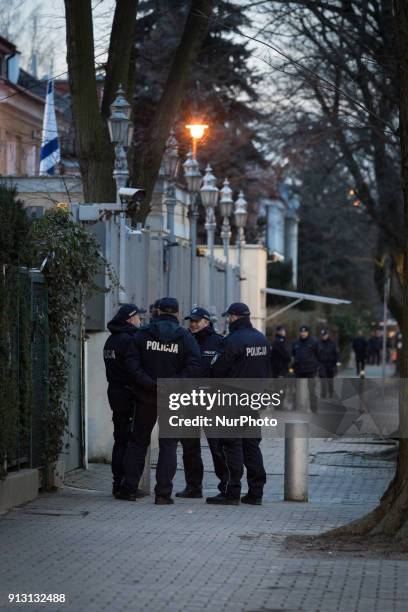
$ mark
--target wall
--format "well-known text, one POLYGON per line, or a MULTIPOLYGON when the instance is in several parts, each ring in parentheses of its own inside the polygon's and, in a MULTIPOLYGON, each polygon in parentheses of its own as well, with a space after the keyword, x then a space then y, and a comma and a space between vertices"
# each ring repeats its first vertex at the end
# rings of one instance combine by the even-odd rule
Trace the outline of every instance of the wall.
POLYGON ((110 460, 113 441, 112 433, 113 429, 111 417, 111 410, 107 398, 107 386, 103 358, 103 347, 109 335, 109 332, 88 333, 88 338, 85 344, 86 358, 86 365, 87 371, 85 372, 86 386, 86 395, 85 400, 87 408, 87 455, 90 462, 103 459, 110 460))
MULTIPOLYGON (((265 330, 266 304, 266 296, 260 289, 267 287, 267 251, 262 245, 252 244, 245 244, 243 248, 242 257, 242 264, 240 290, 240 297, 239 301, 246 303, 250 308, 252 321, 255 327, 264 332, 265 330)), ((229 257, 232 264, 236 264, 238 260, 238 250, 235 245, 231 245, 229 257)), ((223 259, 223 250, 221 246, 215 246, 215 254, 217 258, 223 259)))
POLYGON ((67 176, 43 177, 35 176, 31 177, 11 176, 6 179, 7 184, 15 186, 18 192, 19 198, 24 202, 25 206, 31 214, 38 208, 40 214, 48 208, 58 203, 77 203, 83 201, 81 180, 79 177, 67 176))

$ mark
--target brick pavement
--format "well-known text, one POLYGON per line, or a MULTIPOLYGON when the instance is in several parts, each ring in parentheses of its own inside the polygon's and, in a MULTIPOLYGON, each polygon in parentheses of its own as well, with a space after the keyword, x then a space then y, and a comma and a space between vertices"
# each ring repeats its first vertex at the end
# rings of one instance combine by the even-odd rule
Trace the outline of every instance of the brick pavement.
MULTIPOLYGON (((114 500, 110 494, 110 466, 96 464, 88 472, 78 471, 68 476, 66 487, 58 493, 42 495, 32 503, 14 510, 0 518, 0 610, 60 610, 96 612, 129 610, 154 612, 237 611, 251 612, 264 611, 344 612, 405 611, 408 607, 408 561, 388 559, 362 559, 326 554, 315 557, 286 552, 282 546, 284 535, 317 533, 358 517, 374 506, 392 474, 394 465, 376 456, 369 468, 367 459, 354 451, 378 452, 384 447, 351 440, 333 441, 311 440, 310 500, 308 504, 283 502, 282 440, 265 440, 263 444, 268 476, 265 505, 258 507, 210 507, 199 500, 177 500, 173 507, 156 507, 150 497, 133 503, 114 500), (6 604, 8 592, 66 593, 68 602, 64 604, 6 604)), ((211 471, 209 452, 204 448, 206 493, 215 492, 216 481, 211 471)), ((183 472, 178 470, 175 487, 183 487, 183 472)))

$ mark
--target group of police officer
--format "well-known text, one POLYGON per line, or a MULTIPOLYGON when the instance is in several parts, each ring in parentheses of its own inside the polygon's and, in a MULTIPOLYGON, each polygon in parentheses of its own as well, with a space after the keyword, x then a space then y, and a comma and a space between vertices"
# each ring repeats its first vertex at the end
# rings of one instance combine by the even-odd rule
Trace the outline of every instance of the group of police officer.
MULTIPOLYGON (((229 334, 224 337, 216 332, 211 321, 210 313, 205 308, 195 307, 186 318, 189 322, 189 330, 180 325, 178 301, 170 296, 155 301, 151 308, 149 324, 141 325, 141 316, 147 312, 132 304, 123 304, 108 325, 111 334, 104 345, 104 358, 108 383, 108 397, 111 408, 114 428, 114 442, 112 456, 113 494, 116 498, 133 501, 144 494, 138 488, 152 431, 157 419, 157 382, 159 378, 267 378, 270 373, 270 344, 266 336, 252 326, 248 307, 242 303, 232 303, 223 315, 228 317, 229 334), (256 350, 245 350, 252 347, 256 350)), ((208 439, 215 472, 219 480, 219 494, 205 500, 210 504, 238 505, 240 501, 250 504, 261 504, 266 475, 260 448, 260 439, 208 439), (245 465, 247 471, 248 493, 241 498, 241 481, 245 465)), ((173 479, 177 468, 177 443, 182 443, 186 485, 185 490, 175 493, 177 497, 202 498, 203 466, 199 439, 159 438, 159 454, 156 471, 155 503, 162 505, 172 504, 173 479)))
MULTIPOLYGON (((104 358, 108 383, 108 397, 111 408, 114 428, 114 442, 112 455, 113 495, 118 499, 133 501, 144 495, 138 488, 143 471, 152 431, 157 419, 157 382, 159 378, 250 378, 287 377, 291 361, 296 376, 309 379, 311 408, 315 410, 316 400, 313 380, 318 370, 325 383, 322 387, 322 393, 333 394, 332 380, 339 352, 326 329, 322 329, 319 343, 311 337, 309 327, 303 325, 290 355, 286 343, 286 330, 278 325, 272 347, 266 336, 252 326, 248 306, 242 303, 232 303, 223 315, 228 317, 228 335, 222 336, 214 329, 209 311, 197 305, 185 319, 189 321, 189 330, 179 323, 179 304, 175 298, 165 297, 157 301, 150 307, 150 323, 141 325, 141 316, 147 312, 133 304, 123 304, 108 325, 111 334, 104 347, 104 358)), ((261 504, 266 477, 260 445, 261 438, 207 438, 218 480, 219 494, 205 499, 208 504, 237 505, 241 502, 256 505, 261 504), (245 465, 249 492, 241 497, 241 482, 245 465)), ((162 505, 173 504, 172 491, 177 465, 177 442, 182 444, 186 487, 175 496, 185 498, 202 498, 203 465, 199 438, 163 438, 159 436, 159 454, 156 471, 155 503, 162 505)))

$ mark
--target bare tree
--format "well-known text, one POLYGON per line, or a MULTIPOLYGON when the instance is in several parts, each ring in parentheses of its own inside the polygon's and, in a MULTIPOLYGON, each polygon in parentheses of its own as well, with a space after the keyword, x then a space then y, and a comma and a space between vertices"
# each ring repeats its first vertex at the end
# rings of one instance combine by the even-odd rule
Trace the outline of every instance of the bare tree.
POLYGON ((333 2, 302 0, 270 0, 266 14, 269 20, 263 30, 263 39, 270 48, 270 56, 265 60, 274 67, 276 93, 280 96, 279 109, 273 112, 283 117, 279 125, 285 124, 285 147, 301 148, 303 139, 299 137, 298 127, 309 123, 308 137, 317 136, 315 128, 320 132, 320 137, 330 140, 337 149, 339 166, 347 167, 351 179, 344 191, 352 190, 364 209, 379 227, 378 260, 385 252, 391 256, 393 280, 390 306, 395 316, 402 322, 402 260, 404 248, 404 236, 402 230, 402 197, 399 173, 398 98, 396 73, 394 23, 391 0, 357 0, 352 2, 340 0, 333 2), (292 133, 288 136, 288 124, 292 119, 292 133))
POLYGON ((193 0, 185 24, 182 36, 171 65, 159 104, 151 122, 145 141, 146 145, 141 156, 135 156, 133 168, 133 184, 143 185, 146 190, 146 197, 139 213, 139 219, 145 219, 150 209, 150 201, 154 186, 158 176, 162 156, 170 130, 175 121, 182 97, 185 89, 190 68, 199 51, 203 38, 208 26, 208 20, 211 13, 213 0, 193 0))
MULTIPOLYGON (((401 290, 395 310, 402 325, 404 341, 401 369, 400 406, 400 427, 403 436, 408 426, 408 392, 405 380, 408 375, 408 7, 406 0, 364 0, 327 2, 318 0, 301 0, 285 2, 285 8, 280 8, 281 0, 274 0, 270 5, 279 6, 280 25, 289 24, 298 37, 297 57, 286 58, 279 67, 285 73, 290 72, 292 83, 297 82, 291 92, 294 98, 299 95, 304 105, 306 99, 311 114, 319 108, 327 122, 324 127, 327 138, 333 137, 355 183, 356 192, 382 232, 384 248, 393 256, 394 273, 401 290)), ((386 535, 400 541, 408 539, 408 438, 400 438, 396 473, 377 507, 364 517, 326 534, 331 536, 386 535)))
POLYGON ((107 125, 105 120, 109 104, 113 101, 115 90, 121 78, 126 91, 128 89, 128 81, 124 68, 129 64, 133 42, 134 25, 137 11, 137 0, 124 0, 117 2, 111 31, 106 78, 107 87, 104 91, 102 105, 103 116, 99 104, 95 68, 92 7, 91 0, 65 0, 67 48, 67 58, 77 150, 83 184, 84 200, 93 202, 110 201, 115 199, 112 175, 113 157, 112 147, 109 139, 107 125), (117 49, 122 53, 121 62, 117 61, 117 49))
MULTIPOLYGON (((112 177, 113 154, 109 140, 106 120, 109 115, 109 108, 120 82, 124 87, 128 97, 132 99, 132 81, 134 73, 134 33, 138 1, 134 0, 122 0, 116 4, 111 32, 102 104, 99 109, 95 71, 92 9, 90 0, 65 0, 67 32, 67 57, 78 155, 83 183, 84 195, 87 201, 108 201, 114 199, 114 189, 112 177)), ((197 53, 207 26, 212 6, 212 0, 192 0, 181 40, 174 57, 158 108, 149 129, 149 139, 142 156, 133 155, 132 183, 146 188, 147 196, 140 212, 140 219, 144 220, 150 209, 150 198, 157 178, 166 141, 176 116, 190 66, 197 53)))

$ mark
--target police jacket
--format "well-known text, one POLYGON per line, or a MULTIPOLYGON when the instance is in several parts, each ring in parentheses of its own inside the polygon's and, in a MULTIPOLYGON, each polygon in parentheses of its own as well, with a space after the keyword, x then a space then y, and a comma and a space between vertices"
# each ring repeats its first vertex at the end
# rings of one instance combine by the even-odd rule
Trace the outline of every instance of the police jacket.
POLYGON ((139 333, 135 335, 134 345, 136 352, 137 369, 136 382, 143 388, 147 388, 149 381, 155 386, 158 378, 179 378, 196 377, 200 376, 201 362, 200 349, 195 339, 189 331, 181 327, 176 317, 166 314, 161 314, 147 325, 139 328, 139 333))
POLYGON ((376 337, 371 336, 368 341, 367 346, 368 351, 370 354, 378 352, 381 348, 381 339, 376 337))
POLYGON ((293 362, 295 374, 296 376, 309 375, 315 375, 317 372, 319 364, 318 359, 318 344, 316 339, 312 337, 309 337, 304 339, 299 338, 293 343, 292 350, 293 362))
POLYGON ((357 358, 362 359, 366 358, 367 350, 367 341, 364 337, 360 336, 357 336, 353 341, 353 342, 352 346, 357 358))
POLYGON ((325 340, 321 339, 318 343, 318 359, 321 364, 328 366, 335 367, 339 359, 339 354, 335 342, 329 338, 325 340))
POLYGON ((117 386, 132 386, 134 382, 135 376, 137 369, 137 355, 134 344, 134 340, 139 328, 115 317, 108 323, 108 328, 111 333, 104 346, 103 353, 107 380, 110 385, 117 386))
POLYGON ((270 374, 270 344, 266 336, 252 326, 248 316, 234 321, 229 327, 229 334, 223 339, 220 352, 211 366, 211 376, 218 378, 267 378, 270 374))
POLYGON ((214 330, 213 326, 211 324, 192 335, 194 336, 199 345, 201 353, 201 370, 200 377, 206 377, 210 376, 210 369, 211 363, 216 354, 220 352, 223 341, 224 338, 214 330))
POLYGON ((280 334, 276 334, 275 338, 272 344, 271 360, 272 372, 272 377, 287 376, 288 372, 288 368, 291 358, 288 349, 287 350, 286 338, 280 334))

